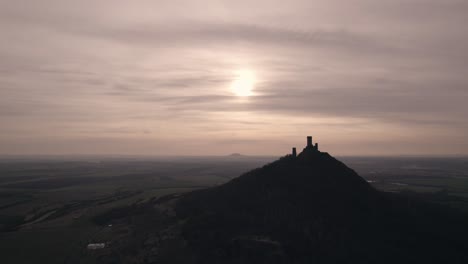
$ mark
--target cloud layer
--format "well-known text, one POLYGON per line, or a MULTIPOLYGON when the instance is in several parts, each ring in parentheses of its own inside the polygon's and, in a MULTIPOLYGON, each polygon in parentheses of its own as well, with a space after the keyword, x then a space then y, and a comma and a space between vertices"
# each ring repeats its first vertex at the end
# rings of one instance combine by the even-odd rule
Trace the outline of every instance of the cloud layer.
POLYGON ((233 152, 252 154, 283 154, 293 145, 301 146, 303 137, 313 133, 325 150, 338 154, 354 155, 431 154, 468 154, 468 103, 468 52, 468 35, 463 27, 467 21, 468 4, 461 0, 423 0, 283 1, 137 1, 63 1, 55 0, 33 1, 0 1, 0 154, 171 154, 223 154, 233 152), (246 98, 236 97, 229 88, 238 71, 246 69, 255 72, 257 81, 253 96, 246 98))

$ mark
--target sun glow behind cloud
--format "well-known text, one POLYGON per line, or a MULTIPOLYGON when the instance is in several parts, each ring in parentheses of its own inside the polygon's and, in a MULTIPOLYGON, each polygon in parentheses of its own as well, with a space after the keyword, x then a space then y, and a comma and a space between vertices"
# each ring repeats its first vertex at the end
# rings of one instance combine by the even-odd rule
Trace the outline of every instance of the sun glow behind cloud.
POLYGON ((408 12, 403 0, 384 0, 380 1, 360 0, 348 4, 338 0, 318 1, 295 0, 288 2, 274 0, 255 2, 242 0, 162 1, 74 1, 44 0, 38 3, 19 1, 3 1, 0 5, 0 59, 0 154, 114 153, 206 155, 239 152, 247 154, 282 154, 299 135, 312 134, 321 142, 323 149, 336 154, 421 154, 467 153, 467 97, 466 50, 468 35, 460 33, 459 26, 465 20, 468 4, 458 0, 439 1, 435 0, 414 1, 418 12, 408 12))
POLYGON ((236 96, 243 97, 247 97, 253 95, 253 91, 256 80, 254 72, 250 70, 241 70, 237 72, 236 77, 231 84, 231 90, 236 96))

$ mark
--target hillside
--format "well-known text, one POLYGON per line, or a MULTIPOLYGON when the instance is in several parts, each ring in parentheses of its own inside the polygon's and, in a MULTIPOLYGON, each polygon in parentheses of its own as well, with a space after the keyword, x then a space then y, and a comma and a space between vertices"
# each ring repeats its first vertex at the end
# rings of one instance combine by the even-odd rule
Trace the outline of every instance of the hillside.
POLYGON ((327 153, 319 151, 317 145, 313 146, 310 142, 298 156, 294 152, 260 168, 248 172, 222 185, 179 195, 171 195, 109 213, 103 222, 110 223, 128 231, 127 235, 116 241, 112 241, 109 254, 100 259, 101 263, 123 262, 128 263, 256 263, 457 263, 468 263, 468 247, 466 241, 468 232, 466 215, 448 207, 426 202, 416 197, 378 191, 353 170, 327 153))
POLYGON ((307 146, 297 157, 289 155, 263 167, 249 172, 219 187, 193 192, 181 198, 176 207, 178 217, 186 220, 181 234, 195 253, 198 263, 406 263, 413 262, 440 263, 447 261, 451 263, 464 263, 467 259, 467 248, 461 233, 466 234, 466 226, 456 212, 405 197, 383 193, 374 189, 354 171, 328 154, 307 146))

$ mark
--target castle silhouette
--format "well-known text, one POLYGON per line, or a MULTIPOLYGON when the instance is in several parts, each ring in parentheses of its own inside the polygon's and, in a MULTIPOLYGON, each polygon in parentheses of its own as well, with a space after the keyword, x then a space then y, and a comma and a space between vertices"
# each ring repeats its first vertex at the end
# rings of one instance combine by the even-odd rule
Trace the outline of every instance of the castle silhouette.
MULTIPOLYGON (((307 144, 305 148, 304 147, 303 152, 306 151, 310 152, 311 151, 315 152, 319 152, 318 145, 318 143, 313 144, 312 140, 312 136, 307 136, 307 144)), ((292 150, 292 156, 294 157, 298 156, 297 155, 296 147, 293 147, 292 150)))

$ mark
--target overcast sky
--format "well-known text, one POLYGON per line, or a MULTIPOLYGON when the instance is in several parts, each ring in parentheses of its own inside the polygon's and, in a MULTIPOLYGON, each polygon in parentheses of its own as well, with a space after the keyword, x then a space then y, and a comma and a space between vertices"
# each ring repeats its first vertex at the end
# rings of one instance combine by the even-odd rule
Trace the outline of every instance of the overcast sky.
POLYGON ((468 154, 468 0, 299 0, 295 1, 209 0, 126 1, 70 0, 0 0, 0 154, 131 154, 154 155, 214 155, 234 153, 280 155, 287 153, 292 146, 304 147, 306 135, 312 135, 323 150, 337 155, 468 154), (238 96, 231 89, 240 72, 250 72, 255 78, 251 97, 238 96))

